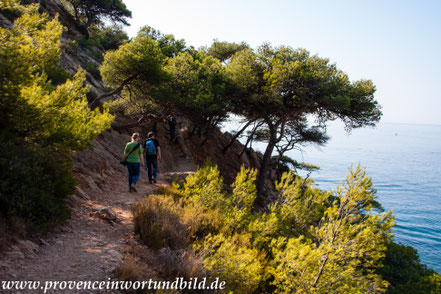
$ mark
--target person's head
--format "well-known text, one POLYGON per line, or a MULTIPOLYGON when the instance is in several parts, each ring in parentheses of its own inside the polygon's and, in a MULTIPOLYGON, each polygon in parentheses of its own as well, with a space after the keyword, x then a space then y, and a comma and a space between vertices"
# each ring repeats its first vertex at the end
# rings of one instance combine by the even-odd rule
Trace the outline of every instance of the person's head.
POLYGON ((148 134, 148 138, 150 139, 155 137, 155 134, 153 132, 149 132, 148 134))
POLYGON ((131 138, 132 140, 132 142, 134 142, 138 141, 140 136, 139 133, 133 133, 131 138))

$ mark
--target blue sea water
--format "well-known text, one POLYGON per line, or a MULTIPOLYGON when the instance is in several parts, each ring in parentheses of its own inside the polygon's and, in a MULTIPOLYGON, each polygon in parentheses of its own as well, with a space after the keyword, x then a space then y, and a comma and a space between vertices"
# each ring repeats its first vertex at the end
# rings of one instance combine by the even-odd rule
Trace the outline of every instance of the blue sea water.
POLYGON ((301 152, 292 152, 288 155, 299 161, 303 161, 320 166, 320 171, 312 173, 310 177, 314 179, 319 187, 325 190, 334 189, 338 183, 343 181, 352 163, 355 167, 358 163, 365 167, 377 191, 378 199, 386 212, 391 208, 396 219, 395 234, 395 240, 403 244, 412 246, 417 249, 422 262, 441 274, 441 126, 429 125, 392 124, 380 123, 376 128, 355 129, 349 136, 344 130, 342 124, 332 124, 328 129, 328 134, 331 138, 326 146, 320 148, 308 147, 301 152))

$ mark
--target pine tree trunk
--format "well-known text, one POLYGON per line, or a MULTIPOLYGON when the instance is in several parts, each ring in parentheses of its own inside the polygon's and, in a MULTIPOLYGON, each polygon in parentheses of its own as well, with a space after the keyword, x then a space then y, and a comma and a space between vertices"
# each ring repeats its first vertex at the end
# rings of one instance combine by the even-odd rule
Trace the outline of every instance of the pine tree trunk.
POLYGON ((266 149, 264 154, 259 173, 257 181, 256 186, 258 193, 258 198, 260 202, 262 201, 263 193, 263 189, 269 166, 270 166, 271 156, 276 144, 276 132, 277 126, 271 125, 273 124, 268 124, 268 126, 270 133, 270 138, 266 149))

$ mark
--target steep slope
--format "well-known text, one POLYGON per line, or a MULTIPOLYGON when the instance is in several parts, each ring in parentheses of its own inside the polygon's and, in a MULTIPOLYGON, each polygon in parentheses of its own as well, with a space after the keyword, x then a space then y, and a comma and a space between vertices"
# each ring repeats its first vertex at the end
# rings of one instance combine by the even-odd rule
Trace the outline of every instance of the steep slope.
MULTIPOLYGON (((137 193, 129 193, 127 188, 127 170, 119 163, 125 143, 129 141, 131 132, 140 132, 144 138, 149 130, 145 128, 134 128, 121 133, 109 129, 97 137, 90 149, 77 155, 74 167, 75 176, 78 182, 75 194, 68 198, 68 204, 71 209, 71 217, 67 223, 44 236, 32 239, 32 241, 18 240, 3 253, 0 275, 4 280, 34 280, 38 281, 59 280, 91 280, 106 281, 123 258, 126 249, 137 245, 137 237, 133 234, 132 204, 144 195, 152 194, 158 186, 168 186, 172 180, 183 177, 196 170, 196 163, 202 163, 207 156, 219 164, 220 169, 224 171, 227 184, 242 164, 255 164, 252 160, 258 161, 258 155, 252 152, 252 157, 246 155, 243 161, 238 160, 232 153, 222 154, 219 147, 228 142, 230 136, 217 131, 212 136, 204 145, 200 145, 201 138, 187 136, 185 124, 181 123, 178 129, 178 138, 176 142, 170 142, 167 137, 167 126, 160 122, 157 126, 158 138, 161 144, 163 160, 159 164, 158 184, 148 185, 146 171, 142 170, 137 193)), ((237 142, 231 151, 241 150, 241 144, 237 142)))
MULTIPOLYGON (((230 184, 242 164, 253 167, 258 167, 259 155, 252 151, 245 153, 240 159, 236 156, 243 147, 237 141, 226 155, 221 153, 221 148, 229 142, 231 136, 215 129, 206 142, 197 136, 189 136, 185 119, 178 118, 178 139, 174 142, 168 141, 168 126, 163 123, 157 123, 157 136, 161 144, 163 161, 159 164, 159 180, 157 185, 148 185, 146 171, 142 170, 137 193, 129 193, 127 188, 127 169, 119 164, 125 144, 130 140, 130 133, 139 132, 144 140, 153 123, 147 121, 141 126, 118 132, 113 130, 105 131, 92 142, 91 148, 75 156, 74 172, 78 185, 74 194, 66 199, 71 211, 71 217, 66 223, 43 236, 34 236, 29 240, 21 240, 16 237, 0 254, 0 277, 4 280, 34 280, 38 281, 59 280, 92 280, 105 281, 112 276, 112 271, 121 261, 127 248, 137 243, 133 231, 132 204, 144 195, 152 194, 158 186, 169 185, 174 179, 183 177, 195 171, 198 164, 202 164, 208 156, 218 164, 226 184, 230 184)), ((99 60, 89 51, 73 44, 71 41, 81 36, 74 24, 72 17, 66 13, 58 1, 47 0, 41 9, 53 16, 58 14, 61 22, 67 27, 62 39, 62 66, 73 75, 81 65, 83 69, 87 63, 99 64, 99 60)), ((103 93, 105 88, 101 81, 88 72, 87 83, 91 86, 92 98, 103 93)), ((0 26, 11 27, 12 21, 0 14, 0 26)))
POLYGON ((195 171, 194 163, 183 156, 178 144, 174 146, 164 144, 164 161, 161 165, 161 172, 156 186, 147 184, 146 170, 142 171, 137 193, 129 193, 127 187, 127 173, 125 169, 119 162, 123 147, 130 137, 126 134, 119 134, 113 131, 107 131, 100 135, 94 142, 90 149, 78 155, 75 165, 75 174, 79 183, 75 195, 69 196, 68 203, 71 209, 71 217, 66 224, 45 236, 29 241, 20 240, 5 251, 0 268, 0 275, 3 280, 33 280, 37 281, 60 280, 82 280, 105 281, 112 276, 112 271, 121 261, 126 247, 131 243, 136 242, 133 232, 133 223, 131 209, 133 203, 144 195, 153 193, 157 186, 168 185, 170 179, 178 174, 184 174, 195 171))

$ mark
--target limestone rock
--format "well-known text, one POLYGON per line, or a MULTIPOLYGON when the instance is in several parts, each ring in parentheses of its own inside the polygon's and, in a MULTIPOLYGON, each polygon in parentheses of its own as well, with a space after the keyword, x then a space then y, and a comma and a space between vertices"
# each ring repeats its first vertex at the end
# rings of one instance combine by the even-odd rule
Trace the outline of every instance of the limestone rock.
POLYGON ((113 209, 109 208, 103 208, 103 209, 91 213, 90 215, 94 217, 100 218, 107 221, 112 222, 116 222, 117 220, 117 216, 113 209))

